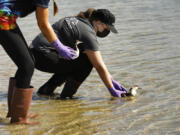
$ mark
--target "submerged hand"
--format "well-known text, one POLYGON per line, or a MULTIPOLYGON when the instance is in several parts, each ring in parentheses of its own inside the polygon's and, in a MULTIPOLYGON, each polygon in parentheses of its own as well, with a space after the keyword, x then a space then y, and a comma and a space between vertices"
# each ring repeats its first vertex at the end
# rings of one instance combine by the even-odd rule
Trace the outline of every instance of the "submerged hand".
POLYGON ((75 50, 69 47, 62 44, 58 38, 57 40, 55 40, 52 44, 60 54, 62 57, 63 58, 69 60, 70 60, 74 59, 78 57, 78 55, 75 50))

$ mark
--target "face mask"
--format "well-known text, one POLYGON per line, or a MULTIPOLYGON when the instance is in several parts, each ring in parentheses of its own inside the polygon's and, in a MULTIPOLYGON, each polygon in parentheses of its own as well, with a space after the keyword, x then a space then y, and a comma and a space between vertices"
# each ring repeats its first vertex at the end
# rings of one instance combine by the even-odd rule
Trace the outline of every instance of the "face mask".
POLYGON ((110 30, 105 29, 103 30, 105 31, 101 32, 98 31, 96 35, 101 38, 103 38, 107 36, 110 32, 110 30))

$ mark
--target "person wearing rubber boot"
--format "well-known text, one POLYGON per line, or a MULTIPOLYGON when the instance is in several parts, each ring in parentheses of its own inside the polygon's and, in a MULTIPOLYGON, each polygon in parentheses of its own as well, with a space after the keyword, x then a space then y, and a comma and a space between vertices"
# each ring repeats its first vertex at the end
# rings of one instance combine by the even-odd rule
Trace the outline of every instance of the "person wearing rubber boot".
MULTIPOLYGON (((15 77, 11 77, 9 82, 8 99, 8 112, 7 117, 11 117, 11 123, 20 124, 38 124, 35 122, 29 122, 28 118, 31 118, 37 116, 36 114, 28 114, 29 109, 31 102, 34 88, 30 84, 31 80, 34 70, 35 66, 33 57, 30 52, 25 39, 16 21, 18 17, 26 17, 31 13, 35 11, 36 15, 37 23, 39 28, 46 38, 49 43, 57 49, 62 58, 70 60, 77 55, 73 49, 63 45, 57 37, 48 21, 48 8, 50 0, 27 0, 29 1, 23 0, 0 0, 0 43, 6 52, 12 60, 16 65, 18 69, 15 75, 15 77)), ((58 9, 56 4, 54 0, 54 14, 57 13, 58 9)))
POLYGON ((55 49, 54 47, 49 44, 45 38, 42 33, 36 36, 31 45, 30 44, 31 51, 35 58, 36 64, 35 62, 35 67, 39 70, 44 72, 53 73, 53 76, 43 85, 39 88, 38 93, 48 95, 53 94, 53 91, 59 86, 65 83, 64 87, 60 96, 62 98, 71 98, 77 91, 79 87, 88 76, 94 67, 107 88, 112 96, 117 97, 121 97, 128 92, 124 87, 114 80, 108 71, 104 63, 99 50, 99 44, 97 40, 97 37, 105 38, 110 32, 117 33, 117 31, 114 26, 115 20, 115 16, 107 9, 89 9, 84 12, 80 12, 77 16, 67 17, 61 19, 54 24, 52 26, 57 35, 62 43, 76 49, 76 53, 80 52, 78 57, 76 59, 68 61, 62 58, 55 49))

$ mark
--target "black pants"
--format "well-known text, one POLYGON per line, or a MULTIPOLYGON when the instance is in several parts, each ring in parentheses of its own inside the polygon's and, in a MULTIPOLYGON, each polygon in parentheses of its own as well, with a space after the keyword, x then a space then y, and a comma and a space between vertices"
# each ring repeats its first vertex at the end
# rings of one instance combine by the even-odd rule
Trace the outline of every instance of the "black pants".
POLYGON ((36 61, 35 66, 38 70, 50 73, 54 73, 53 75, 41 88, 47 89, 47 91, 41 90, 39 91, 45 91, 42 93, 48 93, 50 94, 56 87, 60 85, 64 82, 66 82, 65 86, 62 93, 64 94, 62 95, 72 96, 72 94, 76 94, 75 93, 84 80, 86 79, 92 70, 93 67, 88 58, 84 53, 80 53, 79 57, 77 59, 73 60, 66 60, 59 58, 57 53, 55 52, 47 52, 34 49, 31 49, 32 54, 34 55, 35 61, 36 61))
POLYGON ((17 71, 15 75, 16 81, 16 87, 21 88, 28 88, 30 87, 30 83, 34 70, 34 62, 32 56, 29 51, 27 44, 18 26, 16 29, 7 31, 3 30, 0 30, 0 43, 6 52, 17 66, 18 67, 17 71))
POLYGON ((50 73, 58 74, 59 75, 65 76, 69 75, 74 77, 73 78, 77 81, 81 82, 85 80, 83 79, 86 78, 89 74, 89 73, 92 69, 92 65, 89 60, 87 56, 83 53, 80 53, 80 55, 77 59, 73 60, 65 60, 61 58, 59 58, 58 54, 55 52, 48 52, 48 53, 44 51, 40 51, 33 48, 31 51, 34 56, 35 60, 35 66, 38 70, 50 73))

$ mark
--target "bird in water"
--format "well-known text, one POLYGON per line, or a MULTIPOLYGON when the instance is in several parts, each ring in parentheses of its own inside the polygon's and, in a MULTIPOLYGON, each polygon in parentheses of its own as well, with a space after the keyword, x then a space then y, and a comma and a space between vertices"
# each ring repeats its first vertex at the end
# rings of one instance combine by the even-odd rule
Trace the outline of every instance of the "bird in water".
POLYGON ((138 86, 134 86, 130 88, 128 92, 121 95, 123 97, 136 96, 137 94, 138 86))

